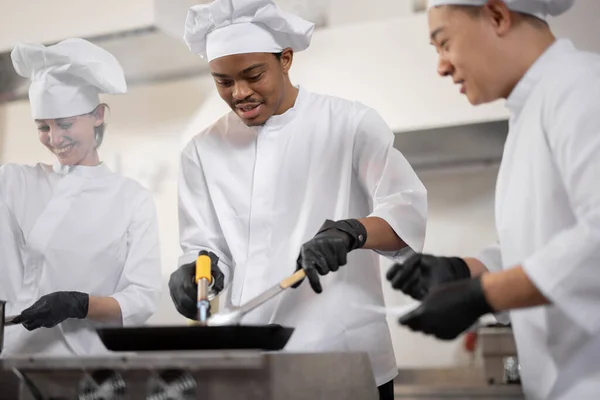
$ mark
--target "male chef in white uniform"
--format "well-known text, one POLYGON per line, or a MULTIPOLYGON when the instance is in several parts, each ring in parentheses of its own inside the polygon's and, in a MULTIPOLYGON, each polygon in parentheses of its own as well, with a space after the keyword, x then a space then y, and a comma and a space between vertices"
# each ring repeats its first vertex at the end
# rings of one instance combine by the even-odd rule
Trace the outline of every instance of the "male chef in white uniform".
MULTIPOLYGON (((276 323, 297 328, 286 349, 292 351, 363 351, 369 353, 377 384, 383 391, 382 398, 393 396, 392 380, 398 372, 385 317, 351 305, 383 305, 383 300, 378 255, 371 249, 392 257, 407 246, 417 251, 423 247, 426 219, 426 190, 402 154, 393 147, 394 135, 376 111, 358 103, 312 93, 305 88, 292 85, 289 75, 294 53, 308 48, 314 24, 282 11, 270 0, 218 0, 213 3, 191 7, 187 18, 185 39, 192 51, 207 59, 219 94, 233 110, 193 138, 182 153, 179 193, 181 246, 185 254, 181 262, 191 262, 201 250, 212 254, 216 286, 229 286, 231 304, 245 303, 300 268, 305 268, 310 285, 304 284, 261 307, 244 319, 245 324, 276 323), (318 280, 330 271, 337 272, 318 280)), ((193 263, 179 268, 171 277, 170 291, 179 312, 191 319, 195 314, 195 289, 191 282, 193 263)))
POLYGON ((545 21, 547 15, 558 15, 572 7, 573 0, 435 0, 430 2, 429 21, 431 40, 439 54, 438 73, 453 79, 474 106, 506 97, 510 114, 509 131, 496 187, 496 222, 499 244, 488 248, 476 258, 440 257, 419 254, 389 269, 388 278, 394 287, 423 301, 420 307, 400 320, 402 324, 442 339, 452 339, 476 322, 483 314, 509 310, 517 345, 525 394, 528 399, 598 399, 600 395, 600 186, 600 55, 577 50, 569 40, 555 38, 545 21))

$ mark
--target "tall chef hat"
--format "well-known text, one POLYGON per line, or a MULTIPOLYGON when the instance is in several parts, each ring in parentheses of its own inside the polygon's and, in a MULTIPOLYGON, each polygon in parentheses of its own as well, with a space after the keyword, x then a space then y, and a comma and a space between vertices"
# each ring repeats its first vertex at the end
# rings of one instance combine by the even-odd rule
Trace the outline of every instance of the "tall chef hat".
POLYGON ((289 47, 296 52, 304 50, 309 46, 315 25, 295 15, 280 10, 272 0, 217 0, 211 3, 192 6, 188 11, 185 27, 184 39, 191 51, 210 61, 228 55, 259 52, 278 53, 289 47))
POLYGON ((70 38, 48 47, 38 44, 19 44, 12 50, 11 55, 14 68, 19 75, 30 79, 29 97, 33 119, 53 119, 70 117, 85 114, 92 111, 100 104, 99 93, 118 94, 125 93, 127 89, 124 73, 118 61, 107 51, 85 40, 77 38, 70 38))

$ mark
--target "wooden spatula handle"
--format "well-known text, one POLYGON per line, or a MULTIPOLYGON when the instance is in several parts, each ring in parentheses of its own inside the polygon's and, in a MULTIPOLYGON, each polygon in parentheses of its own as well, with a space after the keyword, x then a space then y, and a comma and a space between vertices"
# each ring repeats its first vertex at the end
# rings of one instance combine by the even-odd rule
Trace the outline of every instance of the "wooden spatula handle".
POLYGON ((302 269, 300 269, 292 275, 287 278, 286 278, 280 282, 280 286, 282 289, 286 289, 293 285, 297 283, 306 277, 305 271, 302 269))

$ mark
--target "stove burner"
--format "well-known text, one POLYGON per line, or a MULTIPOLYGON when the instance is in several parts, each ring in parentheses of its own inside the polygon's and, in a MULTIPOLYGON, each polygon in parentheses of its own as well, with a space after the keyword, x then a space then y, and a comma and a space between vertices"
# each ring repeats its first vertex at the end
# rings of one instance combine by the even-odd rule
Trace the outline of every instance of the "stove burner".
POLYGON ((110 370, 100 370, 90 374, 85 374, 79 383, 79 400, 123 400, 126 393, 126 383, 120 374, 110 370))
POLYGON ((197 398, 196 392, 197 388, 197 384, 192 375, 185 371, 173 370, 163 371, 160 375, 155 374, 149 378, 147 390, 147 400, 193 400, 197 398))

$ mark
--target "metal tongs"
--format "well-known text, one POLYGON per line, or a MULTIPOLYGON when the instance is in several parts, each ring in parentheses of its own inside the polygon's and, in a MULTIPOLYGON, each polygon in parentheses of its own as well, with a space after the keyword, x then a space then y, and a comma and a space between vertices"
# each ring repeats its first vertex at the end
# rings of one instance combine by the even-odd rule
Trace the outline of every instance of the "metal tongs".
POLYGON ((288 288, 299 282, 306 277, 304 269, 300 269, 292 275, 284 279, 274 286, 243 305, 236 307, 232 307, 209 317, 206 323, 209 326, 238 325, 244 315, 281 293, 288 288))

